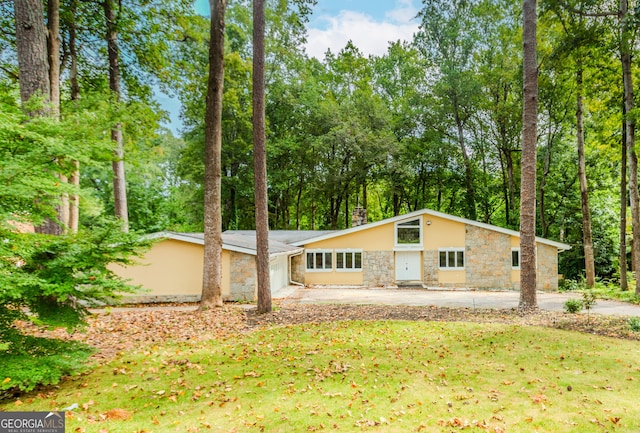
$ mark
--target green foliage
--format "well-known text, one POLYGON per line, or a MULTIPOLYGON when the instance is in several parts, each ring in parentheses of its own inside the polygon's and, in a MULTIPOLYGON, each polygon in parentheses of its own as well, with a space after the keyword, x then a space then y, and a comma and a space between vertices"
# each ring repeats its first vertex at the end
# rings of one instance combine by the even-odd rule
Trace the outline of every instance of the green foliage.
POLYGON ((13 329, 6 332, 0 332, 1 343, 3 347, 0 351, 0 400, 11 395, 17 391, 25 392, 32 390, 37 386, 57 384, 63 376, 79 372, 86 368, 86 361, 93 351, 89 346, 73 341, 35 337, 21 334, 13 329))
MULTIPOLYGON (((640 304, 640 297, 636 295, 634 291, 622 291, 617 281, 603 281, 597 280, 595 285, 592 289, 587 289, 584 279, 578 280, 569 280, 565 279, 560 281, 559 286, 559 291, 583 291, 596 299, 616 300, 633 303, 634 304, 640 304)), ((630 286, 635 286, 635 279, 631 278, 633 274, 629 273, 628 281, 630 286)), ((583 294, 583 297, 588 295, 583 294)))
POLYGON ((630 328, 633 332, 640 332, 640 317, 631 317, 628 319, 628 323, 630 328))
MULTIPOLYGON (((112 272, 111 265, 132 263, 131 255, 140 254, 150 241, 143 240, 136 234, 122 232, 120 224, 114 221, 97 221, 91 230, 84 229, 74 235, 55 236, 32 233, 18 233, 6 226, 0 226, 0 273, 0 301, 4 314, 9 310, 18 312, 23 307, 28 307, 31 313, 30 318, 52 326, 74 326, 80 323, 87 306, 102 302, 113 302, 121 293, 130 292, 135 289, 112 272)), ((18 313, 24 317, 26 313, 18 313)))
POLYGON ((582 294, 582 307, 588 311, 590 311, 595 305, 597 301, 597 296, 595 292, 596 291, 589 290, 585 290, 582 294))
POLYGON ((564 306, 564 310, 568 313, 576 313, 580 312, 583 308, 583 304, 582 300, 578 299, 570 299, 565 302, 564 306))
POLYGON ((141 253, 150 243, 135 234, 123 233, 119 222, 109 221, 96 221, 91 230, 81 230, 78 234, 57 236, 29 233, 18 233, 6 224, 0 227, 0 344, 4 349, 0 355, 0 377, 9 379, 0 389, 30 390, 39 384, 55 384, 62 376, 78 370, 90 352, 86 346, 72 343, 23 335, 15 325, 17 319, 37 326, 75 328, 82 325, 89 306, 99 303, 112 303, 124 293, 131 292, 136 289, 114 274, 111 266, 132 263, 131 256, 141 253))

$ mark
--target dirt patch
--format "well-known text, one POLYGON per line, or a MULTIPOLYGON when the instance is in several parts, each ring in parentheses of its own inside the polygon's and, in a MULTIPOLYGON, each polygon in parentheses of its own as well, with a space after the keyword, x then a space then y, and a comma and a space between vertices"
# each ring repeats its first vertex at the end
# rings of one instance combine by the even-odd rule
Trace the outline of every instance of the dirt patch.
POLYGON ((31 327, 30 333, 83 341, 97 349, 95 359, 99 362, 109 361, 119 354, 147 344, 232 338, 236 334, 269 327, 305 323, 347 320, 397 320, 422 321, 498 323, 528 326, 540 326, 626 339, 640 340, 640 332, 631 331, 627 318, 621 317, 540 311, 524 315, 514 309, 506 310, 461 308, 363 305, 297 304, 275 304, 273 313, 257 315, 254 307, 238 305, 226 305, 222 308, 205 311, 180 311, 170 307, 153 309, 135 308, 101 312, 88 317, 88 327, 70 334, 63 330, 43 332, 31 327))

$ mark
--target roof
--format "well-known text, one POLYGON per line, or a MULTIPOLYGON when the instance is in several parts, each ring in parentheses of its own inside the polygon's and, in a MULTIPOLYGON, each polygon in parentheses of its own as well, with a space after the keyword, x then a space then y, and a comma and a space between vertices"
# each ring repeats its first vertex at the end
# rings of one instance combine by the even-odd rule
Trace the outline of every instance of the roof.
MULTIPOLYGON (((294 244, 318 237, 340 232, 339 230, 269 230, 269 240, 281 242, 287 244, 294 244)), ((255 236, 255 230, 228 230, 223 233, 223 235, 230 235, 255 236)))
MULTIPOLYGON (((269 230, 269 244, 270 256, 298 254, 302 252, 304 245, 311 243, 334 238, 348 234, 366 230, 386 224, 402 221, 424 215, 432 216, 473 226, 519 238, 521 233, 516 231, 427 209, 417 211, 354 227, 341 230, 269 230)), ((256 255, 256 230, 229 230, 222 233, 223 249, 249 254, 256 255)), ((204 241, 204 233, 189 233, 161 232, 149 236, 153 238, 168 238, 203 245, 204 241)), ((536 243, 552 246, 562 251, 571 249, 570 245, 536 236, 536 243)))
MULTIPOLYGON (((223 249, 252 255, 256 255, 257 248, 255 235, 255 231, 247 231, 247 234, 236 234, 224 232, 222 235, 223 249)), ((204 245, 204 233, 199 233, 160 232, 149 235, 150 238, 161 239, 163 238, 176 240, 200 245, 204 245)), ((282 255, 292 255, 302 252, 302 248, 290 245, 274 239, 270 235, 269 244, 269 252, 271 257, 282 255)))
MULTIPOLYGON (((338 231, 329 232, 315 237, 303 239, 292 243, 292 245, 299 246, 303 246, 309 243, 321 241, 372 228, 391 223, 402 221, 424 215, 432 216, 473 226, 519 238, 520 232, 464 218, 459 217, 428 209, 423 209, 417 211, 354 227, 338 231)), ((572 249, 570 245, 554 241, 539 237, 536 237, 536 242, 542 244, 552 246, 562 250, 567 250, 572 249)))

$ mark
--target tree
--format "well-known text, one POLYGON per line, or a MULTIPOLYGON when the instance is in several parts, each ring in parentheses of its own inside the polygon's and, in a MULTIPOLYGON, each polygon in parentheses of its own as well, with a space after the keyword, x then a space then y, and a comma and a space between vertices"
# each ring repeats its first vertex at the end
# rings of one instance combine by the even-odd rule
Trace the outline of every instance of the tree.
MULTIPOLYGON (((114 152, 114 159, 112 163, 113 173, 113 185, 115 214, 123 223, 123 230, 128 232, 128 212, 124 158, 124 146, 122 132, 122 125, 116 122, 111 131, 111 137, 115 147, 114 152)), ((119 103, 121 98, 120 59, 118 41, 117 18, 116 4, 115 0, 104 0, 103 5, 106 24, 106 31, 105 36, 107 43, 107 48, 109 67, 109 88, 115 103, 119 103)))
POLYGON ((265 120, 265 17, 264 0, 253 0, 253 122, 254 182, 256 229, 256 247, 257 251, 256 262, 258 292, 257 313, 267 313, 272 310, 270 281, 269 258, 269 244, 268 240, 269 232, 267 178, 267 166, 265 120))
POLYGON ((469 141, 474 114, 478 111, 478 100, 480 89, 473 61, 477 45, 477 32, 474 12, 475 2, 456 0, 450 1, 430 0, 425 2, 425 6, 418 15, 422 20, 420 30, 416 39, 421 49, 438 70, 436 83, 432 91, 444 110, 438 114, 440 118, 446 119, 444 137, 456 143, 459 148, 464 172, 464 216, 473 220, 477 219, 476 200, 476 184, 474 178, 474 166, 469 141))
POLYGON ((222 237, 221 202, 221 158, 222 136, 222 107, 224 80, 224 68, 225 12, 228 0, 210 0, 211 16, 209 58, 209 74, 207 92, 205 122, 205 165, 204 188, 204 254, 203 287, 201 301, 201 308, 222 307, 221 282, 222 237))
MULTIPOLYGON (((633 236, 632 249, 633 271, 638 272, 640 268, 640 197, 638 189, 638 162, 635 139, 634 93, 631 64, 633 43, 631 34, 630 21, 632 17, 628 10, 628 0, 620 0, 619 12, 618 16, 620 23, 620 50, 622 69, 624 93, 625 131, 625 140, 627 151, 629 180, 628 185, 631 208, 632 230, 633 236)), ((640 278, 636 278, 636 295, 640 295, 640 278)))
POLYGON ((537 25, 536 0, 523 0, 523 120, 522 153, 521 198, 520 213, 521 217, 520 228, 520 255, 521 259, 520 294, 519 309, 523 311, 537 309, 536 282, 536 241, 535 237, 536 221, 536 161, 538 98, 538 73, 536 41, 537 25))
POLYGON ((35 112, 27 106, 33 96, 38 96, 48 103, 50 94, 49 69, 47 55, 47 48, 46 29, 44 23, 44 12, 41 0, 15 0, 14 5, 16 36, 16 50, 18 55, 20 94, 23 105, 32 115, 48 113, 46 104, 42 104, 35 112))

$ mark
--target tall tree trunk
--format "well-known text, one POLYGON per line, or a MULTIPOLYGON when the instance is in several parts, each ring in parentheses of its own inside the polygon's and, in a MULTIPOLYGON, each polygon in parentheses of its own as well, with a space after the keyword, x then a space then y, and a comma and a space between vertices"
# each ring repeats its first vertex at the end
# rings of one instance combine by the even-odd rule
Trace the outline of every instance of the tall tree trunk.
POLYGON ((537 132, 538 92, 538 79, 536 49, 537 18, 536 7, 536 0, 523 0, 523 119, 522 152, 520 244, 521 265, 519 310, 524 311, 537 309, 536 278, 536 251, 535 238, 536 216, 536 154, 537 132))
MULTIPOLYGON (((631 209, 633 239, 632 244, 632 250, 633 270, 637 273, 640 268, 640 199, 638 189, 638 166, 637 155, 635 145, 635 121, 633 113, 634 107, 634 95, 631 66, 631 38, 629 26, 628 0, 620 0, 620 4, 621 38, 621 48, 620 46, 624 91, 624 98, 626 126, 625 131, 627 150, 629 177, 629 189, 631 209)), ((635 291, 637 295, 640 295, 640 275, 636 275, 636 286, 635 291)))
POLYGON ((200 309, 222 306, 221 282, 222 232, 221 203, 221 157, 222 135, 222 107, 224 76, 224 41, 226 0, 210 0, 211 17, 210 34, 208 87, 206 103, 205 126, 205 164, 204 187, 204 254, 203 285, 200 309))
MULTIPOLYGON (((52 114, 51 105, 51 86, 49 72, 47 29, 44 23, 44 11, 42 2, 38 0, 14 0, 14 6, 16 29, 16 46, 18 59, 20 91, 22 104, 27 110, 27 114, 32 117, 41 116, 48 116, 52 114), (36 109, 27 105, 33 96, 42 98, 44 104, 36 109)), ((57 221, 51 218, 46 218, 44 222, 36 228, 37 233, 58 234, 63 234, 62 221, 57 221)), ((61 209, 59 203, 56 207, 57 220, 60 220, 61 209)))
MULTIPOLYGON (((48 35, 47 42, 49 71, 50 91, 50 115, 58 121, 60 117, 60 17, 60 4, 59 0, 47 0, 47 25, 48 35)), ((61 195, 61 202, 57 207, 58 222, 61 232, 67 232, 69 225, 69 196, 66 192, 61 195)), ((64 184, 68 183, 68 179, 65 174, 59 173, 60 182, 64 184)))
MULTIPOLYGON (((69 38, 69 53, 71 60, 69 72, 70 89, 72 102, 80 99, 80 90, 78 82, 78 64, 76 20, 77 4, 78 0, 71 0, 70 7, 69 38)), ((72 233, 77 233, 79 224, 79 195, 75 191, 69 198, 69 217, 68 230, 72 233)), ((80 166, 79 161, 74 161, 74 170, 69 179, 69 182, 78 192, 80 180, 80 166)))
MULTIPOLYGON (((546 219, 546 191, 547 179, 550 173, 554 139, 550 124, 547 130, 547 146, 543 164, 543 171, 540 182, 539 189, 539 200, 538 204, 540 220, 541 234, 542 238, 548 236, 548 231, 549 225, 546 219)), ((551 110, 549 106, 549 114, 551 110)))
POLYGON ((477 218, 475 196, 475 192, 472 171, 471 162, 467 151, 464 133, 464 128, 459 113, 457 104, 454 100, 454 109, 458 135, 458 143, 462 153, 465 170, 465 183, 466 193, 465 197, 466 207, 466 217, 472 220, 476 220, 477 218))
MULTIPOLYGON (((128 231, 128 210, 124 161, 124 147, 121 124, 116 122, 111 132, 111 139, 114 143, 114 159, 112 163, 113 175, 114 203, 116 217, 122 221, 123 231, 128 231)), ((114 0, 104 0, 103 5, 106 22, 106 34, 109 69, 109 86, 112 94, 116 102, 120 102, 121 94, 121 83, 119 63, 119 52, 117 26, 117 19, 115 7, 117 6, 114 0)))
MULTIPOLYGON (((42 0, 14 0, 14 7, 16 30, 16 43, 19 71, 20 95, 24 107, 33 96, 41 96, 47 103, 50 96, 50 86, 47 53, 47 30, 44 23, 44 12, 42 0)), ((42 109, 27 113, 32 116, 49 114, 46 104, 42 109)))
MULTIPOLYGON (((623 124, 623 129, 621 151, 621 165, 620 188, 620 225, 619 229, 620 235, 619 258, 620 287, 622 291, 628 291, 627 266, 627 238, 626 236, 627 216, 627 153, 626 134, 623 132, 626 131, 626 120, 623 124)), ((623 105, 623 113, 627 113, 623 105)))
POLYGON ((51 115, 59 119, 60 111, 60 46, 59 25, 60 19, 59 10, 60 4, 59 0, 47 0, 47 6, 48 48, 50 92, 51 115))
POLYGON ((585 256, 586 286, 589 288, 593 288, 595 284, 595 269, 594 254, 592 234, 592 226, 588 196, 584 142, 583 105, 582 101, 583 83, 583 74, 582 65, 579 64, 576 72, 577 96, 576 116, 577 120, 577 139, 578 161, 578 172, 581 196, 584 256, 585 256))
POLYGON ((256 255, 258 292, 257 297, 257 312, 261 314, 270 312, 272 308, 269 261, 269 241, 267 174, 266 137, 265 128, 265 9, 264 0, 253 0, 253 136, 255 205, 257 256, 256 255))

